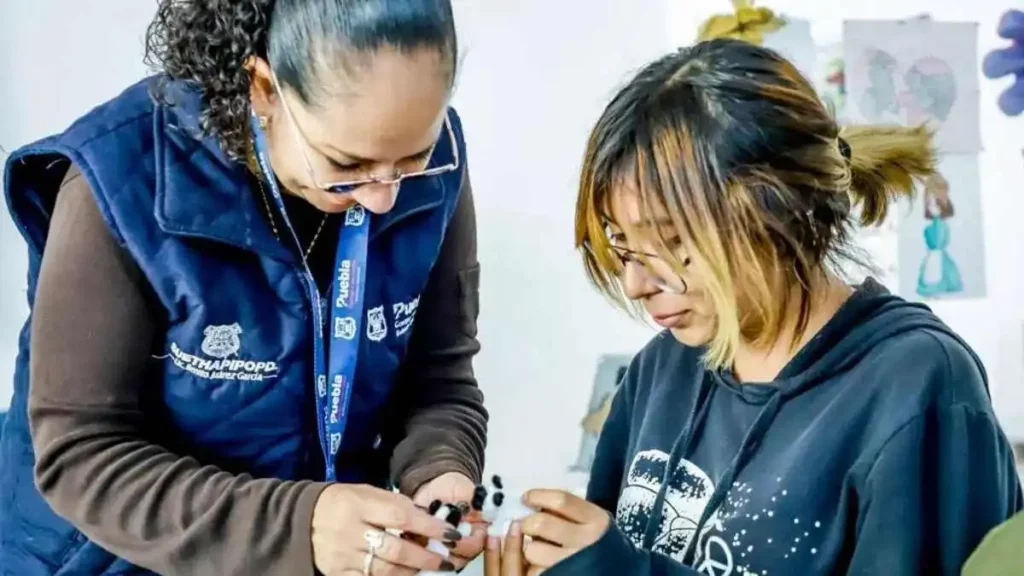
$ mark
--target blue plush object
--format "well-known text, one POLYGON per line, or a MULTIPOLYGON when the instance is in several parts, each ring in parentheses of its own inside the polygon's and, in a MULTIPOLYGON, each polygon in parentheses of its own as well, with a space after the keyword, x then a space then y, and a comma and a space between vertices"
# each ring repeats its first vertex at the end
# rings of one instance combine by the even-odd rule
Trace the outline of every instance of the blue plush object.
POLYGON ((1014 76, 1014 83, 1000 95, 999 105, 1003 112, 1014 117, 1024 111, 1024 12, 1017 10, 1010 10, 1003 15, 998 26, 998 33, 1000 37, 1010 40, 1012 43, 1009 47, 993 51, 986 55, 983 64, 983 70, 985 75, 990 78, 998 78, 1010 75, 1014 76))

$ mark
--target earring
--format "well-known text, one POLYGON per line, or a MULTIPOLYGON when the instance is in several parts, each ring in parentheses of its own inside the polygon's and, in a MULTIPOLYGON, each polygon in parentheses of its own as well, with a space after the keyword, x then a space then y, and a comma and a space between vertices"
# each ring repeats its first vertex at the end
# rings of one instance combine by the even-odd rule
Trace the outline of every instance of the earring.
POLYGON ((259 116, 258 119, 258 123, 260 128, 265 130, 267 128, 269 124, 269 120, 267 116, 259 116))

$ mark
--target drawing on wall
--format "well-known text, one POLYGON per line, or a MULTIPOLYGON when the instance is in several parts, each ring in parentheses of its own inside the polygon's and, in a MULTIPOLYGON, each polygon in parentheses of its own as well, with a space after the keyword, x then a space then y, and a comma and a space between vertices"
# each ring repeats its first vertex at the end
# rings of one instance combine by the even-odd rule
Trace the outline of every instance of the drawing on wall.
POLYGON ((913 299, 965 298, 985 297, 986 292, 984 258, 984 231, 979 191, 979 174, 976 156, 950 156, 941 161, 939 173, 926 181, 914 203, 902 206, 899 228, 900 294, 913 299))
POLYGON ((822 100, 839 124, 845 124, 845 108, 847 95, 845 74, 845 66, 843 58, 843 47, 842 43, 837 43, 818 47, 817 62, 817 72, 815 76, 815 85, 822 100))
POLYGON ((917 295, 925 297, 934 297, 947 294, 955 294, 964 290, 958 266, 950 255, 948 250, 951 240, 951 231, 948 221, 954 216, 955 210, 950 198, 948 181, 939 173, 929 178, 924 187, 923 200, 925 224, 923 235, 926 252, 919 269, 917 288, 917 295))
POLYGON ((973 23, 957 23, 935 22, 926 17, 904 21, 847 21, 844 27, 844 59, 847 64, 846 77, 848 94, 847 113, 851 121, 872 123, 929 124, 937 130, 937 145, 944 153, 974 153, 980 150, 979 84, 977 66, 977 25, 973 23))
POLYGON ((597 444, 601 430, 610 410, 612 401, 628 365, 633 357, 626 355, 604 355, 599 358, 591 396, 589 400, 587 413, 581 422, 582 438, 579 452, 576 463, 570 467, 570 471, 588 473, 592 465, 597 444))

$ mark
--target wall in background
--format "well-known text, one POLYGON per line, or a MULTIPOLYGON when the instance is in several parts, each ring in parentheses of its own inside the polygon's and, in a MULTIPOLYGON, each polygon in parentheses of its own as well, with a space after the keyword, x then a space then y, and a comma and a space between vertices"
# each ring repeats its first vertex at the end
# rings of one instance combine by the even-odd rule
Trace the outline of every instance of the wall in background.
MULTIPOLYGON (((981 178, 981 198, 985 233, 987 298, 975 300, 949 300, 929 304, 935 312, 974 348, 987 368, 994 404, 1004 429, 1014 440, 1024 441, 1024 300, 1021 293, 1024 282, 1024 242, 1021 238, 1021 216, 1024 212, 1024 195, 1020 191, 1024 176, 1022 120, 1005 117, 996 106, 998 95, 1010 82, 981 79, 981 135, 984 149, 979 158, 981 178)), ((843 19, 903 19, 929 12, 936 21, 979 21, 979 60, 977 70, 980 75, 980 59, 991 49, 1006 45, 995 33, 999 17, 1015 3, 998 0, 898 0, 861 0, 857 2, 834 0, 764 0, 761 4, 781 13, 810 20, 815 41, 820 44, 841 41, 843 19)), ((693 41, 699 23, 711 14, 728 8, 729 2, 721 1, 703 3, 672 2, 668 4, 667 33, 673 44, 682 45, 693 41)))
POLYGON ((455 103, 464 117, 469 145, 469 163, 477 205, 482 275, 480 334, 483 348, 476 366, 492 418, 488 452, 488 468, 505 476, 509 485, 576 485, 581 480, 567 472, 576 460, 581 438, 580 422, 585 415, 599 355, 603 353, 633 353, 654 333, 611 307, 589 286, 573 244, 573 219, 578 172, 589 131, 612 94, 634 69, 668 50, 666 31, 651 24, 663 21, 666 3, 659 0, 594 0, 584 3, 541 0, 492 1, 467 0, 456 3, 466 53, 455 103))
MULTIPOLYGON (((8 151, 43 136, 61 130, 83 113, 112 96, 147 73, 142 61, 142 40, 145 29, 154 11, 155 3, 139 0, 33 0, 29 2, 0 2, 0 104, 0 145, 8 151)), ((0 202, 0 410, 7 408, 10 399, 18 335, 28 313, 25 294, 27 255, 24 242, 7 213, 6 202, 0 202)))

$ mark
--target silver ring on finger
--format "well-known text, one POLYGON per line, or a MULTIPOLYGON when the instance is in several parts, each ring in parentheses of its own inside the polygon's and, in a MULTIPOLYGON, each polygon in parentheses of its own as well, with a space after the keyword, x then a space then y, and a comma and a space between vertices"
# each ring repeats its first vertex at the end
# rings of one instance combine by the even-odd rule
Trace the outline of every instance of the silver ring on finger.
POLYGON ((363 535, 368 551, 364 558, 362 568, 363 576, 370 576, 373 563, 377 552, 384 544, 385 535, 382 531, 374 529, 367 529, 363 535))
POLYGON ((366 553, 363 563, 362 568, 362 572, 363 576, 371 576, 371 572, 372 566, 375 558, 375 554, 372 550, 366 553))
POLYGON ((384 546, 385 533, 382 531, 374 529, 369 529, 365 531, 363 536, 369 552, 371 556, 376 555, 379 549, 384 546))

